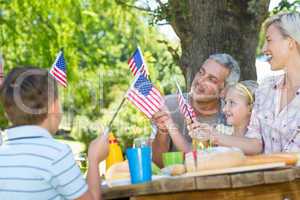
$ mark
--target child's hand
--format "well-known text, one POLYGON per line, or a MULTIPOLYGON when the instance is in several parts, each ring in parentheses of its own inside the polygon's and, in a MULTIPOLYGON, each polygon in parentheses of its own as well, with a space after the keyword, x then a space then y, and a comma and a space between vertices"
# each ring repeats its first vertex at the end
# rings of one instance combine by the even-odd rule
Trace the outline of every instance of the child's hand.
POLYGON ((189 133, 190 136, 195 139, 202 140, 209 140, 210 136, 212 132, 212 127, 209 125, 205 123, 201 123, 196 121, 192 122, 191 120, 187 119, 188 126, 187 126, 189 133))
POLYGON ((108 156, 109 150, 109 143, 108 134, 103 134, 99 136, 90 143, 88 151, 88 158, 89 162, 95 162, 98 164, 108 156))

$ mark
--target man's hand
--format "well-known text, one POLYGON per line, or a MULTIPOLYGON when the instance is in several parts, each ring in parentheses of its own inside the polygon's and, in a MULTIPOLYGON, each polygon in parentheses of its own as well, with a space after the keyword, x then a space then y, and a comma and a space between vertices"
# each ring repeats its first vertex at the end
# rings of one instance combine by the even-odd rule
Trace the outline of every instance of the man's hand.
POLYGON ((160 111, 159 111, 153 115, 152 120, 156 125, 159 131, 159 132, 164 133, 168 133, 174 125, 174 123, 172 119, 169 111, 167 107, 165 106, 163 107, 162 107, 160 111))
POLYGON ((94 162, 98 164, 99 163, 107 157, 109 152, 109 145, 108 134, 103 134, 99 136, 90 143, 88 153, 88 159, 90 162, 94 162))

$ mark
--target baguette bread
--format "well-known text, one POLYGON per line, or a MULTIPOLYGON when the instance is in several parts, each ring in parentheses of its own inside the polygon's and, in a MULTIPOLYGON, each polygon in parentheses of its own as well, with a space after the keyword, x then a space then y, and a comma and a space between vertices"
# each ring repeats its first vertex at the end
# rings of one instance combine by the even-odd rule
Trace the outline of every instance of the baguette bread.
POLYGON ((287 165, 294 165, 297 163, 298 159, 297 153, 277 153, 273 154, 264 154, 260 155, 248 156, 247 157, 245 164, 246 165, 253 165, 262 164, 279 162, 283 162, 287 165))
POLYGON ((295 155, 297 158, 299 162, 300 159, 300 152, 292 152, 289 154, 295 155))
POLYGON ((185 164, 187 172, 193 172, 206 170, 221 169, 239 166, 243 165, 246 160, 246 158, 242 151, 238 149, 234 148, 220 147, 215 147, 205 150, 198 150, 195 152, 190 152, 185 154, 185 164))
POLYGON ((202 154, 198 152, 197 157, 197 164, 196 169, 197 171, 208 170, 217 169, 221 169, 239 166, 243 165, 246 159, 245 155, 240 151, 230 151, 226 152, 213 152, 202 154))

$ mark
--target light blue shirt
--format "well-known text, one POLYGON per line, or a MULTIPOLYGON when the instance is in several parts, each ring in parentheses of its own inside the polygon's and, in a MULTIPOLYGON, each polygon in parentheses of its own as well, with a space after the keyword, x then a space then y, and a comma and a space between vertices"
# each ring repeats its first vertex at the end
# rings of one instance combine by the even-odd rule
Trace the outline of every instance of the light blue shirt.
POLYGON ((87 190, 87 185, 85 180, 81 174, 80 170, 75 161, 71 150, 68 145, 60 143, 53 139, 46 129, 44 129, 38 126, 21 126, 8 129, 3 133, 3 143, 0 147, 0 200, 48 200, 74 199, 83 195, 87 190))

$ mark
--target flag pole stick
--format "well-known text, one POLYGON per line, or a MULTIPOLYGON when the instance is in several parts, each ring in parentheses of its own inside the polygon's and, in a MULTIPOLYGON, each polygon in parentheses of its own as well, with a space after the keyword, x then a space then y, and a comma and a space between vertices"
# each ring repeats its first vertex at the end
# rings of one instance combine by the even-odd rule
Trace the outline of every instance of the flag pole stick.
POLYGON ((114 121, 120 110, 125 102, 127 95, 129 89, 135 84, 138 79, 140 73, 139 71, 136 77, 130 86, 127 90, 122 100, 113 116, 108 125, 105 129, 103 134, 106 135, 108 135, 112 127, 112 125, 114 121))
POLYGON ((104 131, 104 135, 106 135, 110 132, 112 125, 112 124, 120 110, 124 103, 126 99, 126 95, 125 95, 122 100, 113 116, 109 123, 107 127, 104 131))

